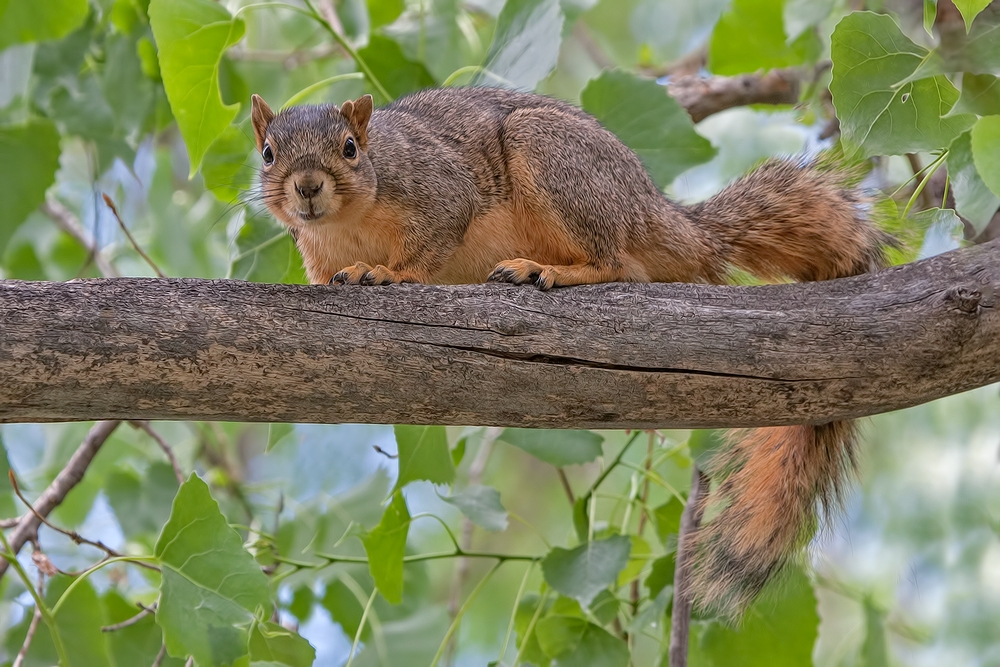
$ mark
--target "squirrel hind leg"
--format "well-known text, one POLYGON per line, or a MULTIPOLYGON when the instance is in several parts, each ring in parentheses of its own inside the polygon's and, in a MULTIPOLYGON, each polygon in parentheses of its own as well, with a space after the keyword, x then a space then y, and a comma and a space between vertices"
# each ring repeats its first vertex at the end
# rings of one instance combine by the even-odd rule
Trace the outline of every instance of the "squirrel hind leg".
POLYGON ((519 258, 500 262, 486 279, 490 282, 505 282, 518 285, 531 284, 544 291, 557 287, 623 281, 628 279, 623 268, 618 268, 587 263, 568 265, 553 265, 541 264, 528 259, 519 258))

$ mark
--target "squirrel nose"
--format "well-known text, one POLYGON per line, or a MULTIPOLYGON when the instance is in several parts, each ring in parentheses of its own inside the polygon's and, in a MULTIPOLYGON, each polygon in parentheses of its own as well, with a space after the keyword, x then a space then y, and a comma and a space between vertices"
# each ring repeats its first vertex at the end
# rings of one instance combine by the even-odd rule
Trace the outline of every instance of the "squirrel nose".
POLYGON ((300 196, 306 199, 310 199, 318 194, 322 189, 323 185, 322 181, 317 183, 310 179, 295 183, 295 188, 300 196))

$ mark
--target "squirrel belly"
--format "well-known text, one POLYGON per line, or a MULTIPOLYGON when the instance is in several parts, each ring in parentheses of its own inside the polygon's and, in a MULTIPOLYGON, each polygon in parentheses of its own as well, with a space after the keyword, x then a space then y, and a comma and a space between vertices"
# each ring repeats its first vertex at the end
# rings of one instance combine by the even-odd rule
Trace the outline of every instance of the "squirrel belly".
MULTIPOLYGON (((638 157, 592 117, 569 104, 541 96, 483 87, 422 90, 376 111, 369 96, 335 105, 293 107, 276 113, 254 95, 251 118, 263 164, 260 172, 263 201, 295 238, 311 282, 367 284, 508 282, 545 288, 612 281, 724 283, 733 266, 765 279, 824 280, 876 270, 886 264, 884 249, 893 239, 873 226, 862 198, 838 172, 796 160, 772 160, 699 205, 683 206, 667 199, 650 179, 638 157)), ((695 599, 701 607, 735 617, 808 538, 816 522, 818 504, 834 507, 854 462, 855 434, 851 422, 759 429, 733 434, 731 445, 708 470, 719 481, 704 502, 717 510, 695 536, 695 599)))

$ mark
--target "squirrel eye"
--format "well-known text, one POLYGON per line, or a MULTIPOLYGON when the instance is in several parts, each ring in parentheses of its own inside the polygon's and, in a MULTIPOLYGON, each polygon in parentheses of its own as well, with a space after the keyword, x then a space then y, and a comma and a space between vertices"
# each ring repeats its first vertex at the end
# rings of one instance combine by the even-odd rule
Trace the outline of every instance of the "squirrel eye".
POLYGON ((274 157, 273 152, 269 144, 265 143, 262 151, 262 155, 263 161, 265 165, 271 165, 274 161, 274 157))
POLYGON ((344 146, 343 153, 344 157, 348 159, 352 159, 357 156, 357 151, 354 139, 349 136, 346 141, 344 146))

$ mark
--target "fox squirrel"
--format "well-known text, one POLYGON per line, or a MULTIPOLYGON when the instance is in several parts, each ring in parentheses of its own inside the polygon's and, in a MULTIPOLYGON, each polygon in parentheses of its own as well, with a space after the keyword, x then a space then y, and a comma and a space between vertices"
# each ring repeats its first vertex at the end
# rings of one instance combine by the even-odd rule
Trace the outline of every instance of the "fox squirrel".
MULTIPOLYGON (((490 88, 450 88, 419 91, 375 111, 370 94, 342 105, 298 106, 274 113, 259 96, 253 95, 251 119, 262 162, 260 173, 263 202, 294 236, 311 283, 381 285, 404 282, 455 284, 494 281, 552 287, 615 281, 724 283, 733 265, 764 279, 826 280, 875 270, 886 263, 883 247, 892 240, 869 221, 863 199, 837 175, 809 163, 772 160, 703 203, 685 207, 667 199, 650 179, 637 156, 583 110, 547 97, 490 88)), ((739 613, 807 538, 816 522, 817 504, 834 505, 854 463, 855 430, 849 421, 826 424, 765 428, 740 433, 709 470, 727 475, 708 496, 706 505, 722 509, 701 527, 696 537, 694 592, 700 608, 730 615, 739 613)))

